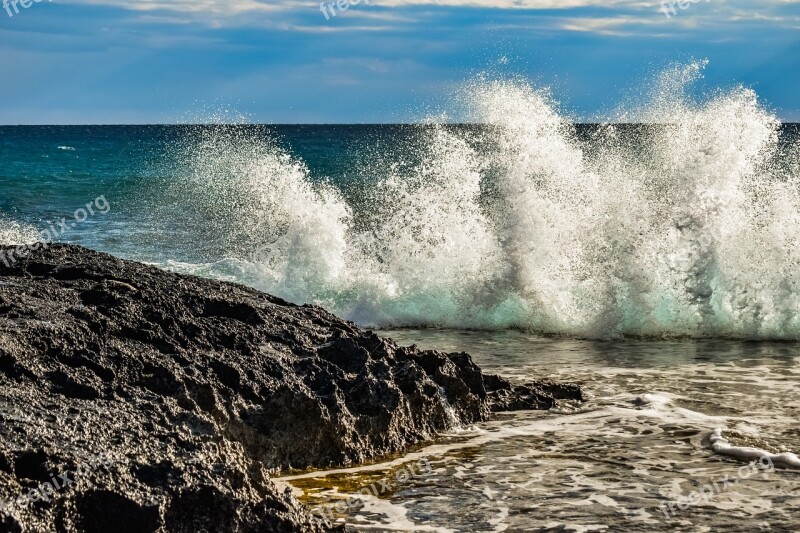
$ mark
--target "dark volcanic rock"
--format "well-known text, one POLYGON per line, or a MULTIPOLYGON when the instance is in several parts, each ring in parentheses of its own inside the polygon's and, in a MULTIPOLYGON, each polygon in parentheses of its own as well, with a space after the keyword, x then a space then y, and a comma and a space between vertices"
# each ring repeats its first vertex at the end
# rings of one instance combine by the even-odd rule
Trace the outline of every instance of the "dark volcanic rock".
POLYGON ((494 410, 551 408, 558 398, 581 400, 578 386, 546 383, 515 387, 497 376, 484 376, 467 354, 450 354, 400 347, 316 307, 292 305, 274 297, 238 285, 178 275, 77 247, 58 245, 7 266, 0 262, 0 493, 0 530, 21 531, 325 531, 328 525, 311 516, 289 493, 281 493, 268 477, 271 470, 350 464, 397 451, 454 426, 487 419, 494 410))

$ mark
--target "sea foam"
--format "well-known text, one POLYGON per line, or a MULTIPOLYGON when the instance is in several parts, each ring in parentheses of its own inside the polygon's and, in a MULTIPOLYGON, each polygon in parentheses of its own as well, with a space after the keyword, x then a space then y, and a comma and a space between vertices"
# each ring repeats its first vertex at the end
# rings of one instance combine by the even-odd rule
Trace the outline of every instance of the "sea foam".
POLYGON ((670 336, 793 339, 800 337, 798 282, 800 278, 800 145, 780 142, 780 123, 749 88, 737 87, 697 101, 686 90, 702 73, 703 64, 695 63, 666 71, 650 85, 646 102, 618 112, 619 121, 650 123, 647 127, 607 124, 596 127, 587 138, 562 114, 550 93, 520 81, 478 79, 466 86, 458 103, 481 128, 455 128, 439 123, 419 130, 421 150, 407 161, 384 162, 362 191, 361 214, 337 187, 313 180, 306 165, 269 139, 247 137, 223 127, 183 142, 183 170, 176 186, 203 214, 226 259, 205 273, 230 277, 229 265, 236 264, 236 279, 296 302, 319 304, 362 325, 386 327, 417 326, 494 329, 513 328, 586 337, 670 336))

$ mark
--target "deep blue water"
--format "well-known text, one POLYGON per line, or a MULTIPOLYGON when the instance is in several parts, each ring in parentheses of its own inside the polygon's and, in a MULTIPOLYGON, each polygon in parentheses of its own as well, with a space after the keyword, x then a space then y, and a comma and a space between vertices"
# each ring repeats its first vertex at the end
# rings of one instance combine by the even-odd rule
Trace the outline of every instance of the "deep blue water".
POLYGON ((65 219, 69 227, 56 239, 185 272, 239 281, 299 303, 314 302, 363 324, 383 327, 426 326, 490 329, 516 328, 578 336, 672 336, 797 339, 800 327, 793 287, 800 282, 800 223, 792 219, 800 210, 800 126, 779 124, 756 108, 743 112, 739 103, 729 113, 696 111, 691 121, 664 126, 622 125, 580 125, 506 115, 495 125, 175 126, 0 126, 0 236, 27 240, 65 219), (75 220, 77 211, 101 198, 111 210, 75 220))
MULTIPOLYGON (((171 228, 159 224, 155 215, 164 209, 181 210, 181 205, 161 205, 158 192, 168 189, 189 144, 197 141, 200 130, 215 131, 215 127, 156 126, 0 126, 0 217, 25 223, 39 229, 47 228, 50 222, 71 216, 74 211, 102 194, 114 206, 101 225, 90 219, 88 224, 78 226, 58 240, 81 244, 103 251, 144 260, 213 260, 222 258, 211 255, 198 257, 190 242, 184 246, 171 240, 171 228), (126 242, 116 236, 122 227, 134 240, 147 232, 146 242, 126 242)), ((393 151, 397 160, 414 156, 412 147, 418 140, 419 126, 389 125, 365 126, 358 125, 332 126, 265 126, 255 125, 235 127, 250 139, 270 139, 307 164, 310 180, 330 181, 346 192, 373 178, 374 163, 393 151)), ((358 203, 358 193, 350 195, 358 203)))

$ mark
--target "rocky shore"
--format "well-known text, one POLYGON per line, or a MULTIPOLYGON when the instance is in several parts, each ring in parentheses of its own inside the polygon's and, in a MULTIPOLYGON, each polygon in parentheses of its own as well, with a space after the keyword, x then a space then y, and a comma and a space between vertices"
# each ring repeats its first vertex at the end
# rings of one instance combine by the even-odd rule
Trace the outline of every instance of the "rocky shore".
POLYGON ((289 493, 279 492, 269 475, 285 469, 347 465, 399 451, 454 426, 488 419, 493 411, 551 408, 558 399, 582 400, 579 386, 544 382, 516 386, 497 376, 484 375, 467 354, 447 354, 398 345, 312 306, 297 306, 244 286, 175 274, 74 246, 56 245, 0 266, 0 531, 124 532, 187 531, 328 531, 332 526, 313 516, 289 493))

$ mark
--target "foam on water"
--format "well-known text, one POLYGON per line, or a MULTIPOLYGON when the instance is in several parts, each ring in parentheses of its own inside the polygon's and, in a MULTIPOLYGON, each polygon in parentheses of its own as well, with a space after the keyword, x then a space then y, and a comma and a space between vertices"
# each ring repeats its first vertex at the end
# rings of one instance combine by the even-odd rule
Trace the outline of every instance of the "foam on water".
POLYGON ((37 242, 39 238, 37 231, 32 227, 18 223, 18 222, 4 219, 0 216, 0 245, 18 245, 37 242))
POLYGON ((794 424, 799 404, 794 398, 796 363, 790 345, 728 341, 634 342, 597 343, 561 338, 532 342, 534 336, 517 332, 406 332, 398 337, 404 343, 426 340, 426 344, 447 351, 455 341, 476 355, 476 361, 491 372, 500 371, 512 352, 518 379, 575 379, 596 395, 580 407, 547 412, 509 412, 469 430, 441 435, 434 443, 383 463, 290 475, 276 481, 293 487, 299 497, 313 506, 347 499, 375 478, 391 478, 393 471, 426 458, 432 471, 372 501, 369 507, 351 509, 342 515, 354 530, 415 531, 433 527, 461 531, 514 531, 548 529, 571 531, 692 531, 741 530, 743 523, 752 530, 787 531, 798 521, 798 471, 796 467, 794 424), (650 365, 659 359, 643 352, 648 346, 669 355, 669 365, 650 365), (693 493, 714 485, 714 493, 685 506, 693 493), (701 353, 706 358, 680 357, 680 345, 690 354, 701 353), (564 361, 563 353, 578 354, 578 359, 564 361), (667 517, 665 504, 675 504, 674 513, 667 517), (776 469, 768 468, 764 456, 771 459, 776 469))
POLYGON ((708 442, 711 449, 717 453, 729 456, 744 461, 753 461, 764 460, 765 464, 768 463, 779 467, 800 469, 800 458, 795 453, 787 452, 776 454, 762 449, 749 446, 735 446, 724 436, 721 428, 717 428, 708 436, 708 442))
POLYGON ((423 147, 411 172, 402 172, 400 162, 382 167, 361 193, 370 212, 357 214, 334 186, 312 182, 306 166, 270 141, 244 137, 223 127, 199 139, 190 137, 184 145, 179 191, 207 215, 209 239, 217 240, 226 259, 203 273, 235 278, 293 301, 317 303, 364 325, 388 327, 429 325, 462 328, 517 328, 587 337, 642 336, 706 336, 791 339, 800 338, 800 268, 800 145, 781 145, 778 134, 779 121, 760 104, 753 90, 740 87, 698 101, 689 97, 687 88, 701 75, 703 64, 697 63, 666 71, 651 85, 648 101, 619 113, 620 118, 659 124, 627 133, 620 126, 604 125, 587 140, 582 138, 548 93, 523 82, 479 79, 462 92, 472 120, 488 126, 471 132, 439 125, 421 131, 423 147))

